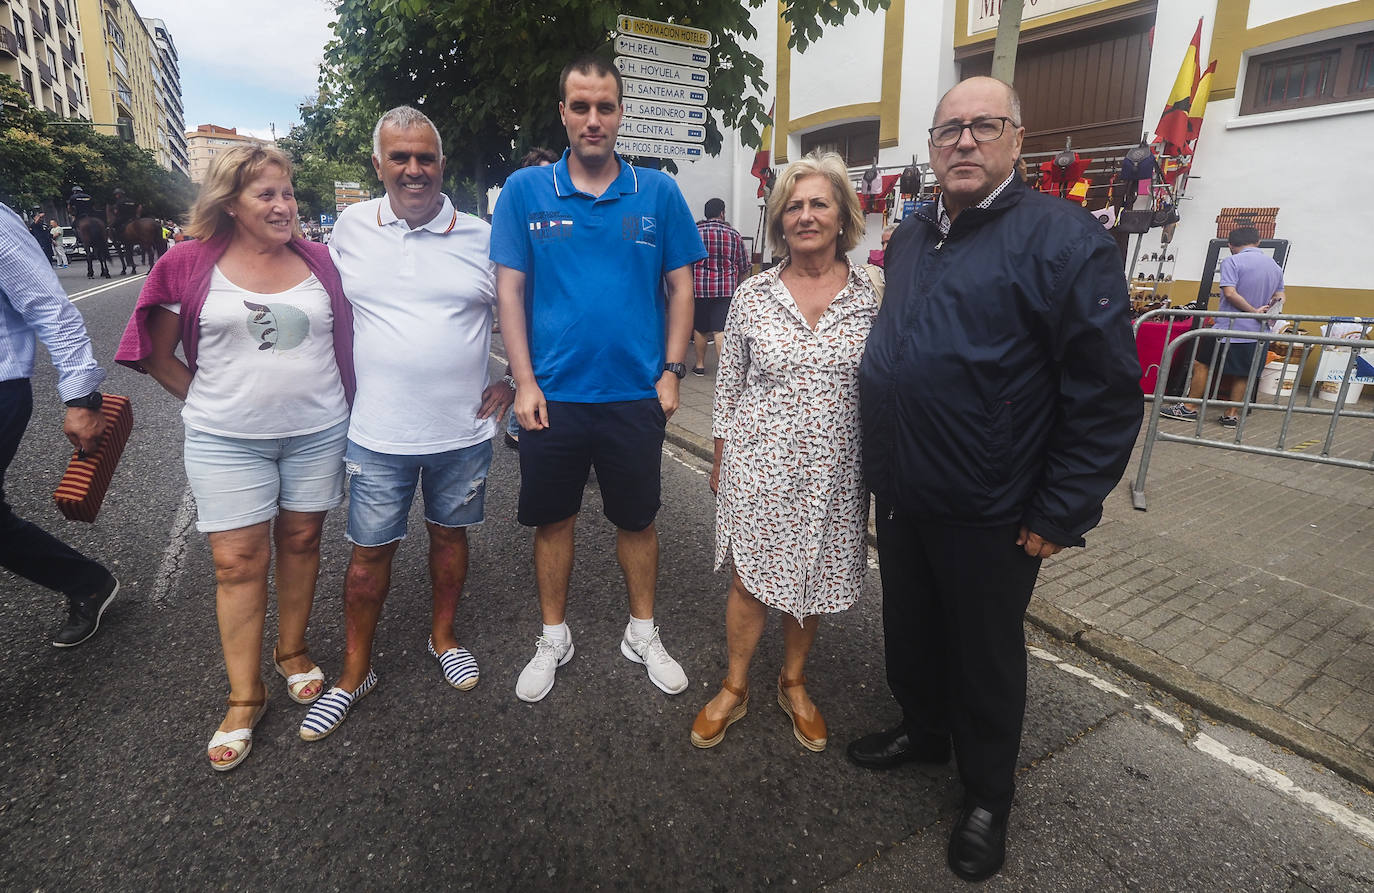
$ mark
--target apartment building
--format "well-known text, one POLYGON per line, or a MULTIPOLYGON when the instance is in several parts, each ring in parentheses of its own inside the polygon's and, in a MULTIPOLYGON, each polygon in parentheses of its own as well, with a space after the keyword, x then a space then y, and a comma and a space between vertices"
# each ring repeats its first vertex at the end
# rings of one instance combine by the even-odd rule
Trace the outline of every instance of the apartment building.
POLYGON ((78 9, 81 25, 79 40, 84 50, 87 77, 89 83, 91 120, 98 125, 131 125, 136 145, 157 153, 159 148, 158 127, 161 116, 157 96, 158 61, 152 37, 130 0, 67 0, 78 9))
POLYGON ((163 19, 145 18, 143 22, 152 42, 155 65, 155 93, 159 111, 157 127, 157 160, 163 167, 189 175, 189 161, 185 136, 184 110, 180 82, 179 59, 174 41, 163 19))
POLYGON ((11 77, 23 87, 34 106, 61 118, 90 118, 91 104, 81 45, 78 12, 74 0, 0 0, 0 72, 11 77))
POLYGON ((269 140, 263 140, 244 134, 239 134, 236 128, 227 128, 211 124, 203 124, 185 134, 189 167, 189 175, 192 182, 198 184, 202 181, 215 155, 227 148, 239 145, 248 144, 269 147, 275 145, 269 140))

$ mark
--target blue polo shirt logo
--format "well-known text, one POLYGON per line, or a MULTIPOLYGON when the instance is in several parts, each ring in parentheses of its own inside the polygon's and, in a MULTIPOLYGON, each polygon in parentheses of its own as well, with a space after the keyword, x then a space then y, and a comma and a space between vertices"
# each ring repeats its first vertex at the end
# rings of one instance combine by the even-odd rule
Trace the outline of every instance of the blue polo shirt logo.
POLYGON ((528 226, 532 241, 539 242, 553 240, 563 240, 571 237, 573 224, 572 218, 562 214, 547 212, 535 212, 528 215, 528 226))
POLYGON ((632 241, 636 243, 651 246, 657 246, 657 231, 656 218, 651 216, 645 216, 627 215, 622 218, 622 238, 626 241, 632 241))

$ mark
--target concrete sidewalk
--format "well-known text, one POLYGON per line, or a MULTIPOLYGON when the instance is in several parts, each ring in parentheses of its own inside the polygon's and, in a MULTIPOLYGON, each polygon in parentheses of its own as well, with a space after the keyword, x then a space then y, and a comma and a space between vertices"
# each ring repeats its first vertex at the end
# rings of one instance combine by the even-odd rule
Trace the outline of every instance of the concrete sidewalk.
MULTIPOLYGON (((1145 425, 1125 477, 1105 503, 1103 522, 1087 537, 1089 545, 1045 562, 1028 616, 1032 623, 1176 695, 1213 716, 1241 726, 1327 766, 1366 787, 1374 787, 1374 497, 1374 477, 1369 472, 1173 443, 1156 443, 1147 480, 1148 511, 1133 511, 1130 489, 1138 470, 1145 425)), ((715 357, 712 349, 707 376, 687 375, 681 390, 681 407, 668 425, 668 439, 710 461, 710 421, 715 357)), ((1374 421, 1342 419, 1341 449, 1366 459, 1374 452, 1374 421)), ((1271 446, 1280 421, 1277 412, 1248 419, 1243 442, 1271 446)), ((1319 449, 1310 440, 1325 435, 1325 427, 1290 440, 1293 449, 1319 449)), ((1217 439, 1235 436, 1209 420, 1203 434, 1217 439)), ((1170 433, 1191 434, 1193 426, 1162 420, 1170 433)))

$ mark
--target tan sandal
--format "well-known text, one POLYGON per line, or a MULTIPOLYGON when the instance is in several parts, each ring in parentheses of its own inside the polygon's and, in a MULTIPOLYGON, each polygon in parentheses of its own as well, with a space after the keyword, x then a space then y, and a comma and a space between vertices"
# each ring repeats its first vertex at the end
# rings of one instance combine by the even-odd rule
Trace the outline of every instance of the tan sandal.
POLYGON ((731 685, 728 680, 724 680, 721 688, 743 699, 722 719, 709 719, 706 715, 706 707, 702 708, 694 721, 690 736, 692 744, 699 748, 711 748, 722 741, 729 726, 741 719, 747 714, 748 694, 747 688, 743 690, 738 689, 731 685))
POLYGON ((322 670, 317 664, 305 673, 288 674, 281 662, 308 654, 308 646, 290 654, 278 657, 274 646, 273 653, 274 665, 277 672, 286 679, 288 695, 293 701, 299 704, 313 704, 321 695, 324 691, 324 675, 322 670), (320 683, 319 688, 312 697, 303 697, 299 694, 312 680, 320 683))
POLYGON ((820 752, 825 749, 827 742, 827 725, 817 708, 814 718, 805 719, 795 714, 784 689, 804 685, 807 681, 805 676, 795 680, 787 680, 780 676, 778 683, 778 704, 792 720, 794 735, 801 744, 812 752, 820 752))
POLYGON ((258 707, 248 727, 227 731, 216 730, 207 747, 207 755, 214 771, 227 771, 234 768, 246 758, 252 748, 252 740, 254 729, 265 713, 267 705, 267 699, 264 686, 264 693, 262 697, 250 700, 236 700, 232 698, 227 699, 226 704, 231 707, 258 707), (242 741, 242 747, 230 761, 218 762, 208 756, 208 751, 217 747, 228 746, 232 748, 242 741))

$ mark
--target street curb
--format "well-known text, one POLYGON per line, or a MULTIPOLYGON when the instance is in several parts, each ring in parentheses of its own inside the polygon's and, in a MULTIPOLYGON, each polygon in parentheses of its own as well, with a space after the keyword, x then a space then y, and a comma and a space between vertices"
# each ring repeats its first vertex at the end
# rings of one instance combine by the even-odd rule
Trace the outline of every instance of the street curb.
MULTIPOLYGON (((1124 637, 1098 629, 1036 596, 1032 598, 1025 618, 1037 628, 1145 682, 1152 684, 1214 717, 1230 723, 1324 765, 1337 774, 1367 789, 1374 789, 1374 759, 1325 732, 1318 730, 1203 676, 1124 637)), ((710 463, 714 456, 713 443, 670 423, 664 434, 669 441, 710 463)), ((874 542, 873 530, 869 527, 869 544, 874 542)))
POLYGON ((1164 690, 1215 718, 1221 719, 1291 750, 1301 756, 1323 764, 1337 774, 1367 789, 1374 789, 1374 760, 1327 733, 1312 727, 1211 680, 1124 637, 1097 629, 1034 596, 1027 612, 1027 619, 1040 629, 1129 674, 1164 690))

